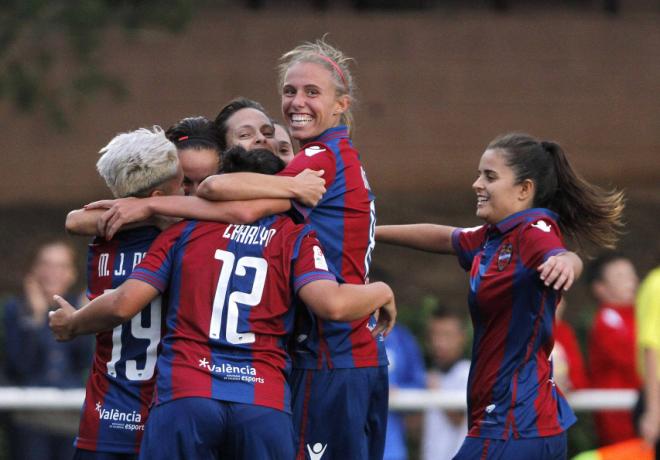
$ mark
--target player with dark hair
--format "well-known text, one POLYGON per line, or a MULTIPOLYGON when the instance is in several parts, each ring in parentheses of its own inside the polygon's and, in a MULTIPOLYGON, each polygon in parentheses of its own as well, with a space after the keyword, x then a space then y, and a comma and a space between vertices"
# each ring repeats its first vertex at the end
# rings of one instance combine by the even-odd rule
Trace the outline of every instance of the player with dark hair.
POLYGON ((281 171, 286 166, 283 160, 268 149, 258 149, 246 150, 240 146, 235 146, 226 151, 223 155, 223 160, 222 173, 245 172, 250 172, 268 174, 275 174, 281 171))
POLYGON ((222 152, 235 145, 241 145, 247 150, 259 147, 268 148, 275 153, 274 127, 272 121, 261 104, 245 97, 240 97, 231 101, 222 108, 214 120, 214 125, 217 132, 218 143, 222 152))
POLYGON ((177 148, 180 163, 184 171, 184 190, 186 195, 195 195, 197 188, 202 181, 211 174, 217 174, 220 168, 221 157, 214 124, 206 118, 200 116, 184 118, 167 129, 165 133, 167 137, 177 148))
POLYGON ((514 133, 498 137, 490 143, 482 156, 473 188, 477 196, 476 215, 487 222, 483 226, 470 229, 428 224, 385 226, 378 227, 376 233, 378 241, 439 253, 455 254, 463 268, 470 272, 469 304, 474 330, 472 361, 468 389, 468 435, 455 459, 525 458, 529 460, 545 458, 564 458, 566 454, 566 429, 575 422, 575 417, 562 394, 552 380, 552 368, 549 357, 553 347, 553 329, 555 309, 563 291, 569 289, 583 268, 580 258, 565 248, 561 233, 602 246, 614 246, 622 225, 623 196, 620 192, 604 190, 585 181, 574 172, 560 146, 554 142, 540 141, 526 135, 514 133))

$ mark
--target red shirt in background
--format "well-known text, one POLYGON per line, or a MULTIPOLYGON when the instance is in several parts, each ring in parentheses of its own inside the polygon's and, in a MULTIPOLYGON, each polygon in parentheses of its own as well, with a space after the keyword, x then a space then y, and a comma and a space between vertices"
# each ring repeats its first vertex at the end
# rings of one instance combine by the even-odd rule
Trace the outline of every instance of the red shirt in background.
MULTIPOLYGON (((616 388, 637 389, 641 387, 641 381, 637 373, 635 358, 635 318, 633 305, 601 304, 596 315, 590 335, 589 346, 590 380, 592 388, 616 388)), ((594 413, 596 427, 602 446, 626 440, 636 436, 631 411, 600 411, 594 413)))
POLYGON ((561 320, 556 320, 555 329, 555 347, 553 350, 553 367, 555 380, 563 391, 569 391, 586 388, 588 384, 584 363, 581 351, 573 329, 569 324, 561 320))

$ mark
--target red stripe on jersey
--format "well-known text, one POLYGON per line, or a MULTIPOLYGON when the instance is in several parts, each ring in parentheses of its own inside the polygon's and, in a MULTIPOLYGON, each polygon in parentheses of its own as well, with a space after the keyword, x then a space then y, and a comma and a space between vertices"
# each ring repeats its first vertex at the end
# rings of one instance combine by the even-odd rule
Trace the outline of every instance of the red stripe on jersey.
MULTIPOLYGON (((104 399, 109 387, 109 381, 105 376, 97 372, 92 372, 87 382, 83 416, 80 421, 78 436, 76 443, 76 447, 88 450, 96 451, 100 424, 100 415, 96 408, 96 404, 100 403, 102 407, 106 401, 104 399)), ((99 342, 97 339, 97 352, 95 355, 95 362, 99 357, 99 342)), ((106 360, 103 364, 105 369, 106 360)))
MULTIPOLYGON (((113 278, 112 273, 114 269, 115 257, 117 252, 118 242, 113 240, 102 244, 107 252, 103 253, 94 246, 90 247, 94 255, 88 266, 88 294, 91 300, 101 295, 107 290, 112 288, 112 284, 113 278), (101 258, 102 254, 108 254, 108 262, 101 265, 101 258), (99 272, 102 270, 107 270, 107 274, 99 272)), ((99 243, 94 242, 92 245, 99 246, 99 243)))
POLYGON ((482 452, 480 459, 481 460, 486 460, 488 455, 490 440, 491 439, 485 439, 484 442, 482 452))

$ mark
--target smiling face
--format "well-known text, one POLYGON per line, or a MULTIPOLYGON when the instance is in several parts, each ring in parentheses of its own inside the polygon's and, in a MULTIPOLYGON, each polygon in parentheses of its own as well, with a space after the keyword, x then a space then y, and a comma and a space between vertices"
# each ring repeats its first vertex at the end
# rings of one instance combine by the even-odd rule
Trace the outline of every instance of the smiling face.
POLYGON ((514 171, 506 164, 505 153, 500 149, 490 149, 485 151, 481 158, 479 165, 478 177, 472 186, 477 195, 477 206, 476 215, 490 224, 496 224, 512 214, 531 208, 533 199, 533 184, 530 180, 526 180, 516 185, 514 171))
POLYGON ((181 165, 184 173, 183 184, 185 195, 195 195, 197 189, 200 183, 207 177, 218 173, 220 162, 219 155, 216 150, 208 148, 187 148, 178 151, 179 159, 181 165))
POLYGON ((282 91, 282 113, 293 137, 304 142, 315 138, 328 129, 337 126, 340 122, 341 114, 348 109, 349 99, 348 95, 337 96, 332 74, 329 70, 320 64, 312 62, 299 62, 291 65, 285 74, 282 91))
POLYGON ((240 145, 247 150, 258 148, 265 148, 274 151, 275 147, 274 134, 274 128, 270 119, 262 111, 252 108, 244 108, 235 112, 227 121, 226 143, 228 147, 240 145))

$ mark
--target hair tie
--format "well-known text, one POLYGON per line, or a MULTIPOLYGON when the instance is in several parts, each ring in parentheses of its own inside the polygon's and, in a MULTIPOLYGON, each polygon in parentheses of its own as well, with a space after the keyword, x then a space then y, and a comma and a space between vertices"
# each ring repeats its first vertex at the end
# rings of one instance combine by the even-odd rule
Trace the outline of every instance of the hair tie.
POLYGON ((189 139, 189 136, 182 136, 177 139, 177 142, 181 142, 185 140, 189 139))
POLYGON ((343 83, 347 90, 349 90, 345 77, 341 69, 337 63, 327 56, 320 54, 317 53, 317 57, 318 56, 322 59, 327 62, 333 67, 340 77, 343 83))

